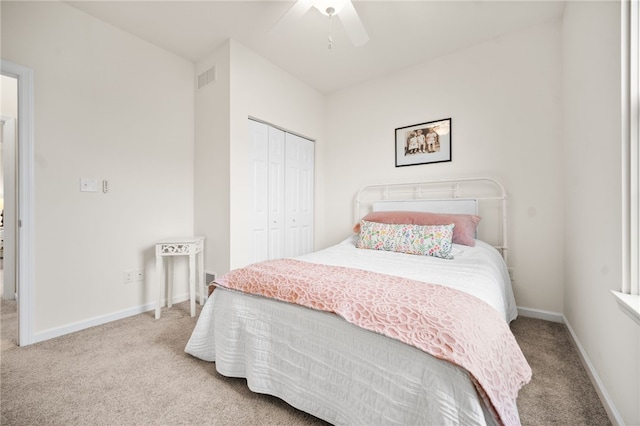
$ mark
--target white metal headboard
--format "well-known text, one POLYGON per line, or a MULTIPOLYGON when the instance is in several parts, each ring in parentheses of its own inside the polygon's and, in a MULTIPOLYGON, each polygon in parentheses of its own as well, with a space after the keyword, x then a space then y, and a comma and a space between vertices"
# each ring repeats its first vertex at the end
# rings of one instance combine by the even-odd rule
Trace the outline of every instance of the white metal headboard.
POLYGON ((355 197, 354 212, 354 217, 356 224, 365 215, 373 210, 401 210, 416 211, 426 210, 441 213, 467 213, 478 214, 483 217, 479 227, 480 238, 492 244, 501 252, 506 263, 508 258, 507 231, 507 196, 504 186, 494 179, 483 177, 444 180, 437 180, 425 182, 379 184, 366 186, 360 189, 355 197))

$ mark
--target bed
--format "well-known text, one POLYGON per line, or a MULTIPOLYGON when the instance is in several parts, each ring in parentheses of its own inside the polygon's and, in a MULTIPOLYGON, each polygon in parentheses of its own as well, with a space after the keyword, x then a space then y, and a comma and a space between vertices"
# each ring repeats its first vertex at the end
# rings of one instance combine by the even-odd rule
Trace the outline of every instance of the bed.
MULTIPOLYGON (((246 378, 251 391, 277 396, 297 408, 333 424, 368 425, 448 424, 471 425, 520 424, 515 401, 519 389, 530 380, 531 372, 507 325, 518 316, 505 260, 507 254, 506 191, 494 179, 472 178, 444 181, 368 186, 359 191, 354 200, 354 233, 332 247, 291 259, 272 260, 233 271, 215 282, 216 289, 206 301, 185 351, 198 358, 215 363, 217 372, 225 376, 246 378), (473 227, 472 242, 458 243, 453 238, 444 257, 362 247, 369 228, 386 226, 393 230, 407 225, 363 220, 378 217, 398 217, 397 212, 425 212, 447 216, 482 217, 482 226, 473 227), (425 317, 416 321, 413 310, 406 319, 386 303, 389 298, 409 299, 425 317), (431 325, 435 322, 455 323, 451 330, 437 331, 438 344, 413 330, 415 323, 431 325), (265 282, 272 272, 282 275, 287 268, 292 271, 285 284, 308 276, 314 284, 302 280, 294 290, 274 290, 278 284, 265 282), (379 284, 374 297, 358 303, 346 299, 366 286, 379 284), (392 324, 378 322, 378 317, 392 317, 392 324), (306 296, 316 290, 320 301, 306 296), (333 306, 325 301, 337 298, 333 306)), ((440 225, 410 225, 420 232, 440 225)))

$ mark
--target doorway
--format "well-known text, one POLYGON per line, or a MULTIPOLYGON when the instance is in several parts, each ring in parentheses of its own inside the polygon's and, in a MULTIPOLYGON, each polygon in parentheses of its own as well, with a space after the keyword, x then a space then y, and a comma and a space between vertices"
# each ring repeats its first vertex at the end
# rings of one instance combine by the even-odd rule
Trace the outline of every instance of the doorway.
MULTIPOLYGON (((13 147, 13 154, 3 148, 3 188, 4 215, 3 219, 4 243, 4 274, 5 278, 8 261, 7 256, 12 249, 14 256, 10 263, 14 268, 14 285, 3 286, 3 297, 6 289, 9 298, 12 290, 16 301, 17 319, 16 344, 23 346, 37 342, 33 333, 34 315, 34 204, 33 171, 34 167, 33 130, 33 69, 1 59, 0 82, 4 87, 4 82, 17 82, 17 106, 12 118, 9 107, 5 107, 3 102, 1 111, 3 136, 13 140, 13 144, 6 143, 8 147, 13 147), (7 175, 7 157, 14 157, 9 163, 13 170, 7 175), (6 131, 13 127, 14 136, 8 136, 6 131), (10 245, 7 236, 14 238, 10 245), (10 211, 15 215, 10 218, 10 211), (10 197, 12 206, 9 208, 10 197), (7 182, 13 177, 13 182, 7 182), (7 227, 13 227, 10 232, 7 227), (11 79, 4 80, 5 76, 11 79)), ((0 90, 3 97, 5 90, 0 90)))
POLYGON ((0 260, 2 268, 2 300, 15 300, 17 291, 16 266, 17 241, 16 234, 17 213, 16 184, 16 145, 17 141, 16 124, 18 117, 18 79, 3 74, 0 78, 1 108, 0 125, 2 130, 1 134, 0 165, 0 180, 2 184, 0 188, 0 260))

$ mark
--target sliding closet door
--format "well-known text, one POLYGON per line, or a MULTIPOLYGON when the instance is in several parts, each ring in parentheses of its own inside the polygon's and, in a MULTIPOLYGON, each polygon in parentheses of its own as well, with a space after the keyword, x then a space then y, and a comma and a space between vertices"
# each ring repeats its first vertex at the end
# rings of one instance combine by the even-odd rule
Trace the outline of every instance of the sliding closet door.
POLYGON ((286 257, 292 257, 313 251, 313 210, 314 188, 314 143, 298 136, 286 133, 286 170, 285 185, 286 201, 285 205, 286 211, 286 257))
POLYGON ((249 120, 249 136, 250 168, 249 191, 251 215, 250 244, 250 262, 256 262, 269 259, 295 256, 313 251, 313 209, 314 187, 314 143, 310 141, 256 121, 249 120))
POLYGON ((249 135, 249 153, 250 169, 249 188, 251 216, 250 223, 250 261, 255 262, 267 259, 269 248, 268 232, 269 210, 269 188, 268 184, 269 166, 268 156, 269 152, 269 136, 268 132, 269 126, 249 119, 248 131, 249 135))
POLYGON ((268 188, 268 228, 269 232, 268 239, 268 259, 281 258, 285 256, 285 132, 270 126, 268 131, 269 137, 268 159, 269 165, 268 188))

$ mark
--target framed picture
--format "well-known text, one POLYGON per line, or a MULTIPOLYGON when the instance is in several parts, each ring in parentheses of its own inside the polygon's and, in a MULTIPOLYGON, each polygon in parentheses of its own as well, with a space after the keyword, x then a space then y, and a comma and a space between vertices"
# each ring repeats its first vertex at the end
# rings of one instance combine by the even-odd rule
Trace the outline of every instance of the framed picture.
POLYGON ((395 155, 396 167, 445 162, 451 161, 451 118, 434 121, 398 128, 395 129, 395 155))

